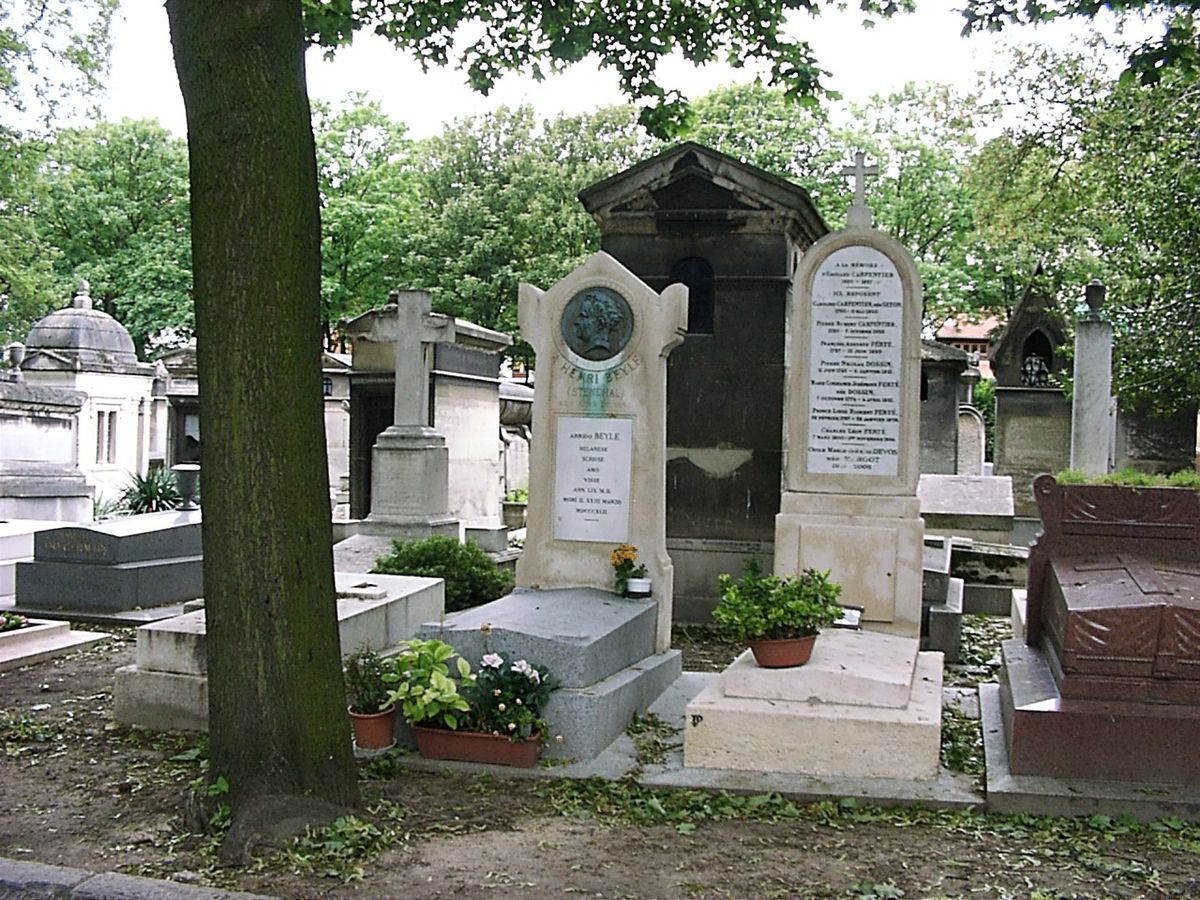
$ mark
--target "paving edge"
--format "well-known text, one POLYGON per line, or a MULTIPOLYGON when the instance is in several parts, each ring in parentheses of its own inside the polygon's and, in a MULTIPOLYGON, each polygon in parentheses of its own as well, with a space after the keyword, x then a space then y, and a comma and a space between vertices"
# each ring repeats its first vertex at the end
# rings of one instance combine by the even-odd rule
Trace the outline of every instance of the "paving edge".
POLYGON ((11 898, 25 900, 129 900, 271 900, 264 895, 236 892, 109 872, 95 873, 86 870, 0 858, 0 900, 11 898))

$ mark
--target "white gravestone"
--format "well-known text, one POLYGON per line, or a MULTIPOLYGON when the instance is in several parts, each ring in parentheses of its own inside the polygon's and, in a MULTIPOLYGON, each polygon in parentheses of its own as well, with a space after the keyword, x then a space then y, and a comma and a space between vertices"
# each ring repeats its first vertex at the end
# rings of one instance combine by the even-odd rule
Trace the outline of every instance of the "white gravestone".
POLYGON ((546 292, 526 284, 520 286, 519 318, 522 334, 535 350, 538 366, 533 418, 527 536, 516 574, 517 587, 539 589, 586 587, 614 590, 610 552, 623 542, 635 545, 652 581, 653 597, 657 604, 656 653, 669 649, 673 569, 665 547, 666 357, 685 337, 687 289, 674 284, 659 295, 608 254, 598 253, 546 292))
POLYGON ((898 242, 870 226, 870 211, 862 202, 862 176, 873 173, 858 154, 855 166, 844 173, 857 176, 856 203, 848 210, 848 228, 826 236, 808 249, 796 272, 787 342, 784 492, 776 524, 775 571, 788 575, 809 567, 831 570, 831 578, 843 585, 842 602, 864 607, 863 627, 913 637, 920 635, 923 527, 916 492, 918 478, 921 284, 912 256, 898 242))
POLYGON ((382 344, 395 343, 394 423, 378 435, 372 451, 371 510, 359 528, 361 535, 383 535, 395 538, 419 538, 438 533, 458 537, 459 522, 448 513, 449 456, 444 437, 428 425, 429 383, 433 343, 454 341, 455 325, 454 318, 431 312, 431 296, 424 291, 392 292, 387 307, 363 315, 347 324, 347 333, 354 337, 382 344))

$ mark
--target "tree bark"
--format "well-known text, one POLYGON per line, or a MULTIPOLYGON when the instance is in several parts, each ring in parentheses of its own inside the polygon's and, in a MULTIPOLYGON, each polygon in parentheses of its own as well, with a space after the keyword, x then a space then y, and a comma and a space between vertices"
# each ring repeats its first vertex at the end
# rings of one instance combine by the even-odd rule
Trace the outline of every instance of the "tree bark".
POLYGON ((239 805, 269 797, 305 795, 345 806, 358 803, 358 789, 348 733, 337 629, 320 364, 320 229, 315 154, 304 68, 304 39, 300 0, 167 0, 171 38, 187 115, 198 366, 203 434, 203 521, 211 776, 226 776, 236 820, 239 805))

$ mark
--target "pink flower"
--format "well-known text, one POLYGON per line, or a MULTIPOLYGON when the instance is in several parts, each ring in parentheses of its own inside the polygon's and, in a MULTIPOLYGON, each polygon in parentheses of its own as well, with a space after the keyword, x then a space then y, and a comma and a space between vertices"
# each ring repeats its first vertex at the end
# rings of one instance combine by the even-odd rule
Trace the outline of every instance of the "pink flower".
POLYGON ((484 656, 481 661, 481 666, 498 669, 503 665, 504 661, 500 654, 490 653, 484 656))

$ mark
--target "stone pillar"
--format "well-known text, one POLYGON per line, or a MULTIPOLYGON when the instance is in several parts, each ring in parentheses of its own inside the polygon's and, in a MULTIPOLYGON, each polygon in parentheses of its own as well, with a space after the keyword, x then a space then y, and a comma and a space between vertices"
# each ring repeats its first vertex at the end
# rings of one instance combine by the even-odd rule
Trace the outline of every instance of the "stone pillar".
POLYGON ((1100 317, 1099 311, 1105 300, 1105 287, 1097 280, 1086 285, 1085 297, 1089 310, 1076 324, 1073 383, 1070 467, 1090 475, 1102 475, 1108 473, 1110 460, 1112 395, 1111 390, 1112 325, 1100 317))
POLYGON ((516 576, 517 587, 544 589, 593 587, 611 591, 615 582, 609 556, 620 543, 634 544, 652 582, 652 595, 657 605, 656 654, 669 650, 674 570, 666 549, 666 358, 683 340, 687 316, 687 287, 676 283, 659 295, 608 254, 601 251, 545 293, 526 283, 519 288, 519 320, 522 333, 537 353, 538 367, 534 400, 527 533, 516 576))

